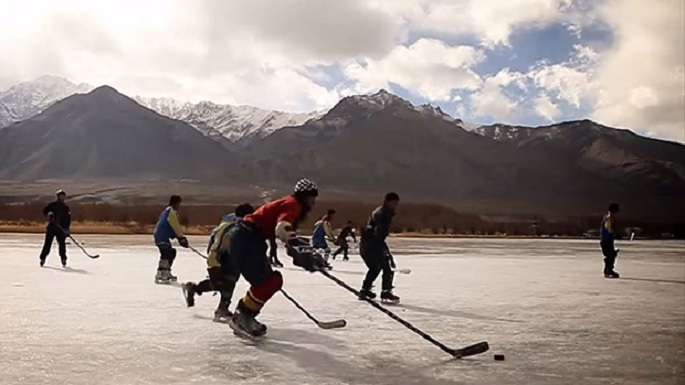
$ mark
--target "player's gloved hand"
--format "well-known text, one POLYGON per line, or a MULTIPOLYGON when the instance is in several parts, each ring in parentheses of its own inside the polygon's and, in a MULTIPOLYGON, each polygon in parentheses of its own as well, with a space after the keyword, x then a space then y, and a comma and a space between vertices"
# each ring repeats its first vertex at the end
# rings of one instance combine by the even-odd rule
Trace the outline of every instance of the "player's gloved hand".
POLYGON ((388 249, 386 249, 385 251, 385 255, 387 259, 388 257, 390 267, 393 269, 396 269, 396 265, 394 259, 394 258, 388 249))
POLYGON ((182 237, 177 240, 182 247, 187 248, 189 247, 189 245, 188 241, 186 237, 182 237))
POLYGON ((295 238, 291 238, 286 244, 287 254, 292 257, 294 265, 303 268, 308 271, 313 272, 320 270, 326 265, 322 257, 313 251, 313 249, 306 238, 297 237, 295 238))
POLYGON ((48 219, 50 223, 54 222, 55 218, 55 217, 54 213, 50 212, 48 212, 48 219))

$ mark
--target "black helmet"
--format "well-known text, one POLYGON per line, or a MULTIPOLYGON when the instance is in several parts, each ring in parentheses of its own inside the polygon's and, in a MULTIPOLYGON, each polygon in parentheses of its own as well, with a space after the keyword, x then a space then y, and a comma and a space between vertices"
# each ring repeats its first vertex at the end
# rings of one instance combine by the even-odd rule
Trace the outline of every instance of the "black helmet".
POLYGON ((252 205, 248 203, 244 203, 239 205, 235 208, 234 213, 236 216, 241 218, 253 213, 254 209, 252 205))
POLYGON ((318 196, 318 190, 317 185, 313 182, 305 178, 298 180, 294 188, 294 195, 307 195, 318 196))
POLYGON ((66 196, 66 192, 63 190, 61 189, 56 192, 56 196, 58 196, 62 195, 66 196))

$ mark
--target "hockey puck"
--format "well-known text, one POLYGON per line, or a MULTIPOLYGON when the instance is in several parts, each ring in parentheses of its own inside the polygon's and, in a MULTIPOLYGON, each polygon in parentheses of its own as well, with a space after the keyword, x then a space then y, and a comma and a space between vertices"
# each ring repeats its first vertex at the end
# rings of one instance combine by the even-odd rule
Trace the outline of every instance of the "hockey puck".
POLYGON ((503 361, 505 360, 505 356, 502 354, 495 354, 494 356, 494 360, 499 361, 503 361))

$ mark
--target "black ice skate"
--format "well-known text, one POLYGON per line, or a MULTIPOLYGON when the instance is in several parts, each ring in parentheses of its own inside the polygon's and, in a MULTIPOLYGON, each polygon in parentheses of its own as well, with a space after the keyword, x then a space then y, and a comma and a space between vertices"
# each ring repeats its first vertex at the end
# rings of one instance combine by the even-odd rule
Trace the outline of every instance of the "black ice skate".
POLYGON ((376 294, 374 293, 369 289, 361 289, 359 292, 359 297, 357 297, 361 300, 368 299, 372 300, 376 298, 376 294))
POLYGON ((249 338, 253 338, 260 337, 266 334, 266 326, 257 321, 254 314, 248 311, 242 311, 239 307, 228 321, 229 325, 236 335, 237 335, 249 338))
POLYGON ((229 310, 225 309, 216 309, 214 313, 213 321, 215 322, 222 323, 228 323, 231 318, 233 315, 229 310))
POLYGON ((283 266, 283 264, 277 259, 276 259, 272 261, 272 266, 280 268, 284 267, 283 266))
POLYGON ((45 260, 42 260, 41 258, 40 263, 40 267, 43 267, 45 263, 45 260))
POLYGON ((393 292, 389 290, 385 290, 381 292, 381 294, 380 298, 382 303, 391 304, 397 304, 400 302, 400 298, 392 293, 393 292))
POLYGON ((170 273, 168 271, 164 270, 158 270, 155 277, 155 283, 158 284, 169 284, 172 282, 169 277, 170 273))
POLYGON ((193 307, 195 303, 194 302, 194 297, 196 293, 196 291, 197 285, 192 282, 188 282, 182 285, 182 289, 185 301, 186 301, 187 307, 193 307))
POLYGON ((612 270, 610 271, 605 271, 604 274, 604 278, 615 279, 619 278, 620 276, 618 272, 612 270))

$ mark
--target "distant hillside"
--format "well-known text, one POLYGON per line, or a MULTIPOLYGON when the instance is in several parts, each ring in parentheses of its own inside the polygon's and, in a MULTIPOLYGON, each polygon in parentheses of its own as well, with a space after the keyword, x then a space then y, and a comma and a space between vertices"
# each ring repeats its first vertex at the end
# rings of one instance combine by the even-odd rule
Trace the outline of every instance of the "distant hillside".
POLYGON ((38 115, 0 130, 0 176, 7 179, 31 180, 51 178, 118 178, 131 179, 144 177, 153 179, 174 178, 198 179, 222 177, 225 169, 222 165, 228 163, 232 157, 219 144, 205 137, 195 129, 185 123, 162 116, 144 107, 110 87, 105 86, 98 88, 87 94, 73 95, 55 104, 38 115))

